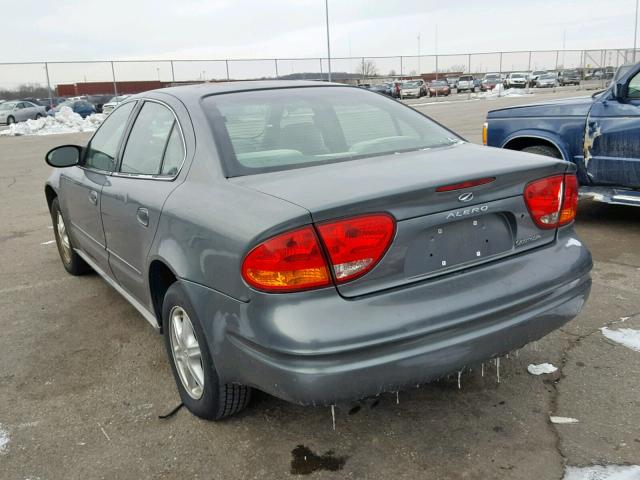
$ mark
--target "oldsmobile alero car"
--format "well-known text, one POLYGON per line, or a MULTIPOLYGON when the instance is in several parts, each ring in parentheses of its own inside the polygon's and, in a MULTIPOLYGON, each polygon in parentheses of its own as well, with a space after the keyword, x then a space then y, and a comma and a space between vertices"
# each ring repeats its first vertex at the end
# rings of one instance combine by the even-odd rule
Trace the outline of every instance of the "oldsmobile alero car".
POLYGON ((235 413, 246 405, 253 387, 298 404, 331 405, 413 386, 516 349, 551 332, 576 316, 590 295, 592 258, 573 229, 577 198, 575 165, 560 160, 473 145, 406 105, 367 90, 326 83, 276 81, 185 86, 154 91, 127 98, 107 118, 86 146, 55 147, 45 158, 56 168, 44 186, 62 264, 74 276, 94 269, 164 335, 166 348, 182 401, 195 415, 216 420, 235 413))

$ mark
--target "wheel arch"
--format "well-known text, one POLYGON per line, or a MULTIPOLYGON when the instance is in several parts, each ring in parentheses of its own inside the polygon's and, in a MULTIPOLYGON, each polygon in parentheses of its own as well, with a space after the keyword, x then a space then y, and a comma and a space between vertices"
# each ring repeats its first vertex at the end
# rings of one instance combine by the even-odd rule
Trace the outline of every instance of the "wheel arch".
POLYGON ((170 286, 177 281, 179 278, 164 259, 156 258, 150 262, 148 270, 148 285, 154 313, 158 321, 159 328, 161 334, 163 329, 162 324, 162 308, 165 295, 170 286))
POLYGON ((511 136, 506 139, 501 146, 501 148, 516 150, 521 150, 527 147, 538 145, 543 145, 551 147, 558 151, 564 161, 569 161, 570 157, 566 148, 561 140, 553 136, 538 132, 523 132, 511 136))
POLYGON ((51 206, 53 201, 57 196, 57 192, 55 190, 51 185, 47 184, 46 186, 45 184, 45 195, 49 211, 51 210, 51 206))

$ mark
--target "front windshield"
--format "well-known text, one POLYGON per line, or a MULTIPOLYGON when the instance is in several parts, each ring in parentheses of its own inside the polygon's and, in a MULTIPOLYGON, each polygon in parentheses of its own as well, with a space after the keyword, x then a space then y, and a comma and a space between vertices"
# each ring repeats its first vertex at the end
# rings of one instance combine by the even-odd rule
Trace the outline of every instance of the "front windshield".
POLYGON ((444 81, 437 80, 439 81, 435 81, 431 82, 431 85, 434 86, 444 86, 448 84, 444 81))
POLYGON ((415 82, 406 82, 402 84, 402 88, 418 88, 419 86, 419 82, 415 82))
POLYGON ((237 176, 304 167, 318 164, 347 161, 359 158, 452 145, 462 140, 414 110, 388 98, 363 89, 347 87, 306 87, 230 93, 205 97, 203 103, 229 176, 237 176))
POLYGON ((485 78, 487 80, 495 80, 499 79, 499 75, 495 74, 490 74, 492 75, 486 75, 485 78))
POLYGON ((548 80, 555 79, 555 76, 552 74, 547 74, 540 76, 540 79, 543 80, 548 80))
POLYGON ((0 103, 0 110, 11 110, 15 107, 16 103, 14 102, 6 102, 4 103, 0 103))
POLYGON ((522 74, 517 73, 513 74, 512 74, 511 78, 522 78, 526 77, 522 74))

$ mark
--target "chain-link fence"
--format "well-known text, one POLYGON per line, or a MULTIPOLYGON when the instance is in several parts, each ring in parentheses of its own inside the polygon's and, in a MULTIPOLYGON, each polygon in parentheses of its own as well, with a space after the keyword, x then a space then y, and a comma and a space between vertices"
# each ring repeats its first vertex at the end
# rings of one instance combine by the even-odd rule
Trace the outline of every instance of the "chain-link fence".
POLYGON ((511 72, 558 71, 565 69, 577 69, 586 85, 605 86, 619 65, 640 61, 640 54, 632 49, 574 50, 526 51, 439 55, 333 58, 311 58, 200 60, 130 60, 104 61, 0 63, 0 100, 28 96, 38 97, 67 96, 90 94, 114 94, 131 93, 166 86, 197 82, 266 79, 293 79, 326 80, 357 84, 382 82, 386 80, 413 77, 444 78, 449 73, 474 75, 477 79, 488 73, 506 74, 511 72))

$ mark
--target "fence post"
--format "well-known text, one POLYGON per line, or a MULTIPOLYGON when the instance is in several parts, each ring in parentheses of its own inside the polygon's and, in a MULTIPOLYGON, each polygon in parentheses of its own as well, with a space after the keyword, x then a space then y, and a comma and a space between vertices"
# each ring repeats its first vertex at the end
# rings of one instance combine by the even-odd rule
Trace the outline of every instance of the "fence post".
POLYGON ((531 73, 531 63, 532 51, 529 51, 528 63, 527 78, 527 92, 529 92, 531 87, 530 83, 531 83, 530 75, 531 73))
POLYGON ((278 63, 277 59, 274 59, 275 69, 276 80, 277 79, 279 79, 278 64, 278 63))
POLYGON ((468 75, 471 76, 472 80, 471 81, 472 85, 471 88, 468 93, 468 101, 471 97, 471 93, 475 90, 474 80, 473 82, 473 77, 471 74, 471 54, 468 54, 468 75))
POLYGON ((175 78, 174 63, 172 59, 170 62, 170 63, 172 79, 172 83, 175 83, 175 78))
POLYGON ((436 53, 435 58, 435 67, 436 73, 435 71, 436 76, 436 80, 438 80, 438 56, 436 53))
MULTIPOLYGON (((502 77, 503 54, 503 52, 500 52, 499 57, 499 80, 501 87, 503 86, 502 77)), ((501 94, 502 88, 498 88, 498 95, 500 98, 501 94)))
POLYGON ((49 102, 50 108, 53 108, 53 98, 48 68, 48 63, 46 62, 44 63, 45 69, 46 77, 49 96, 49 102))
POLYGON ((114 62, 112 61, 109 63, 111 64, 112 76, 114 92, 114 96, 118 97, 117 88, 116 77, 115 75, 114 62))
POLYGON ((322 64, 322 58, 319 58, 320 71, 320 75, 321 81, 324 81, 323 67, 322 64))
POLYGON ((363 56, 361 62, 362 68, 362 80, 366 79, 365 78, 365 59, 363 56))
POLYGON ((403 58, 404 57, 400 56, 400 80, 402 79, 403 73, 403 58))
POLYGON ((229 65, 228 60, 225 60, 226 72, 227 81, 230 81, 229 69, 229 65))

